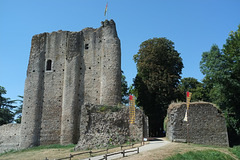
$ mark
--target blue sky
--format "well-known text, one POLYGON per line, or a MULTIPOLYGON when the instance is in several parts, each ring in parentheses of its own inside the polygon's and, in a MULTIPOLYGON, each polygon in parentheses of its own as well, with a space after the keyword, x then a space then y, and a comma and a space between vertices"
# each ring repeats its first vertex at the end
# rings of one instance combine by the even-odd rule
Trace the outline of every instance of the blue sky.
MULTIPOLYGON (((175 49, 180 53, 183 60, 184 66, 182 77, 192 77, 196 78, 200 81, 203 77, 199 68, 202 52, 210 50, 211 45, 217 44, 221 49, 227 38, 230 31, 236 31, 237 27, 240 23, 240 0, 108 0, 108 19, 113 19, 116 23, 118 35, 121 41, 122 59, 122 68, 129 84, 130 85, 137 72, 136 65, 133 60, 133 55, 137 53, 139 49, 139 45, 144 41, 156 37, 165 37, 175 43, 175 49)), ((18 95, 23 95, 24 91, 24 86, 31 44, 31 39, 33 35, 45 32, 50 32, 60 30, 79 31, 87 27, 97 28, 101 26, 100 22, 105 20, 104 12, 107 0, 0 0, 0 86, 5 87, 8 93, 5 97, 16 99, 18 95)))

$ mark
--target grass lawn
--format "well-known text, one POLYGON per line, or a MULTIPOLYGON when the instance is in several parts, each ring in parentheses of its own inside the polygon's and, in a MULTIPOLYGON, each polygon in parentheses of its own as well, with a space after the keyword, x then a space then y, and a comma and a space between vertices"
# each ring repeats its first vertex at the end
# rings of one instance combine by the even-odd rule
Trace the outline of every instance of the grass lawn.
POLYGON ((235 160, 235 158, 231 157, 231 156, 219 151, 213 150, 205 150, 203 151, 192 151, 182 154, 177 154, 168 158, 165 159, 167 160, 235 160))
POLYGON ((229 151, 236 155, 240 160, 240 146, 234 146, 234 147, 229 149, 229 151))
MULTIPOLYGON (((226 148, 210 146, 196 145, 192 144, 180 143, 170 143, 163 147, 153 150, 146 152, 141 152, 138 154, 123 158, 125 160, 240 160, 240 146, 236 146, 232 148, 226 148)), ((51 160, 59 158, 67 157, 71 154, 75 154, 83 151, 73 151, 74 145, 63 146, 59 145, 51 145, 47 146, 43 146, 35 147, 18 151, 11 151, 6 153, 0 154, 0 160, 44 160, 46 157, 51 160)), ((74 157, 72 160, 77 160, 85 158, 89 158, 89 154, 85 154, 83 155, 74 157)), ((108 153, 119 151, 121 147, 111 148, 108 153)), ((104 153, 99 153, 98 155, 106 154, 104 153)), ((140 147, 140 144, 135 145, 140 147)), ((97 149, 92 151, 98 151, 97 149)))

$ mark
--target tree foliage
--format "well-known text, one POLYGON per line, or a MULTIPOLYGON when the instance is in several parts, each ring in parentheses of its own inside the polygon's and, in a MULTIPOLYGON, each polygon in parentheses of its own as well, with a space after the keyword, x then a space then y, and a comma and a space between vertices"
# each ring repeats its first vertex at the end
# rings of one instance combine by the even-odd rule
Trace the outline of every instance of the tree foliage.
POLYGON ((163 121, 168 106, 172 101, 176 99, 177 87, 179 82, 180 76, 183 66, 182 60, 179 53, 175 50, 173 42, 165 38, 155 38, 142 42, 142 43, 138 52, 134 57, 134 61, 137 63, 137 67, 138 73, 134 81, 134 86, 137 96, 137 104, 143 108, 145 112, 149 117, 150 123, 150 133, 154 136, 158 136, 161 134, 159 132, 160 128, 163 128, 163 121))
POLYGON ((16 119, 14 121, 17 123, 21 123, 22 114, 23 102, 23 96, 17 96, 21 99, 17 100, 19 102, 19 106, 16 108, 15 109, 15 113, 14 113, 16 117, 16 119))
POLYGON ((4 87, 0 86, 0 125, 7 124, 13 122, 15 113, 14 115, 13 109, 17 107, 14 105, 13 105, 15 102, 15 100, 10 100, 10 98, 6 98, 2 96, 7 93, 7 92, 4 87))
POLYGON ((204 86, 204 84, 200 82, 196 79, 192 77, 187 77, 189 78, 185 78, 181 79, 179 86, 180 96, 179 95, 181 101, 186 101, 186 92, 188 91, 192 93, 191 100, 192 102, 197 101, 209 101, 208 94, 207 96, 206 90, 206 86, 204 86))
POLYGON ((239 108, 240 100, 240 41, 240 25, 237 31, 230 34, 224 45, 221 51, 216 44, 212 46, 209 52, 204 52, 202 55, 202 59, 200 63, 200 67, 202 72, 205 76, 203 83, 210 88, 209 93, 209 97, 212 102, 217 104, 225 113, 227 121, 229 133, 230 143, 235 143, 233 142, 240 141, 240 106, 239 108))

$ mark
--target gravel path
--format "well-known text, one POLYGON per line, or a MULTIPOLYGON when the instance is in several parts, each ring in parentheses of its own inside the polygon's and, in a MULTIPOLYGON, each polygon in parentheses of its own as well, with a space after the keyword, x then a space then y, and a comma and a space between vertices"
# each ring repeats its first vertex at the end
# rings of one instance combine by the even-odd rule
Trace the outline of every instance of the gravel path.
MULTIPOLYGON (((140 153, 145 152, 147 151, 156 149, 164 146, 170 143, 172 143, 168 141, 163 139, 157 138, 151 141, 148 141, 147 144, 144 145, 139 147, 139 151, 140 153)), ((110 160, 122 158, 124 156, 121 154, 117 154, 112 156, 107 157, 107 160, 110 160)), ((91 160, 98 160, 103 158, 105 156, 103 155, 99 155, 101 156, 92 157, 91 160)), ((125 156, 129 157, 130 155, 137 154, 137 152, 136 151, 134 152, 126 153, 125 156)), ((89 158, 85 159, 83 160, 89 160, 89 158)), ((127 149, 129 150, 127 151, 131 150, 133 150, 131 149, 127 149)), ((137 149, 133 149, 134 150, 135 150, 137 149)), ((111 154, 110 152, 109 154, 111 154)))

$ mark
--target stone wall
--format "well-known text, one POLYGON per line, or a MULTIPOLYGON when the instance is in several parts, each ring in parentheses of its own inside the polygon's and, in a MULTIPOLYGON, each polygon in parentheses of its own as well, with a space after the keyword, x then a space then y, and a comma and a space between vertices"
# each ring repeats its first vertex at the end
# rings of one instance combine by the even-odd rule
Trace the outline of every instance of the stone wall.
MULTIPOLYGON (((136 109, 135 116, 136 114, 135 124, 129 124, 129 108, 125 106, 109 106, 86 104, 81 106, 80 123, 79 132, 78 143, 75 149, 83 149, 92 148, 105 147, 111 145, 121 144, 127 141, 141 141, 143 137, 148 137, 148 117, 144 114, 142 110, 136 109)), ((22 149, 20 146, 21 138, 20 134, 21 124, 9 124, 0 126, 0 154, 6 151, 22 149)))
POLYGON ((148 137, 148 120, 147 118, 140 109, 136 109, 136 118, 135 123, 130 125, 128 119, 129 121, 129 111, 128 107, 122 106, 124 107, 119 107, 115 106, 111 107, 107 106, 99 106, 88 104, 82 106, 81 112, 80 133, 80 138, 78 143, 75 149, 85 149, 90 148, 105 147, 109 145, 123 144, 124 142, 134 140, 141 141, 143 137, 148 137))
POLYGON ((188 114, 188 121, 183 121, 185 115, 186 109, 186 103, 174 103, 169 106, 167 114, 167 138, 172 141, 179 142, 186 142, 198 144, 212 145, 221 146, 229 146, 228 136, 226 124, 225 119, 220 110, 214 105, 210 103, 202 102, 197 103, 190 103, 188 114))
POLYGON ((140 110, 136 110, 136 123, 131 125, 128 122, 129 116, 127 108, 112 112, 99 112, 95 105, 103 105, 111 106, 118 105, 121 101, 121 54, 120 41, 117 34, 115 22, 107 20, 101 23, 101 27, 94 29, 89 27, 77 32, 64 31, 60 31, 49 33, 44 33, 33 36, 32 41, 27 73, 27 77, 25 82, 22 121, 21 125, 13 125, 1 126, 1 141, 2 148, 13 149, 23 149, 39 145, 60 144, 74 144, 78 143, 79 148, 85 148, 90 145, 94 146, 109 143, 115 144, 125 142, 129 137, 133 139, 140 140, 144 135, 148 135, 147 129, 148 125, 147 119, 140 110), (94 104, 94 105, 84 105, 85 103, 94 104))
POLYGON ((19 149, 20 141, 20 124, 6 124, 8 125, 4 125, 0 126, 0 153, 7 152, 5 151, 15 150, 19 149))
POLYGON ((53 144, 64 144, 77 143, 79 136, 79 127, 81 107, 86 101, 93 104, 116 105, 121 102, 121 56, 120 41, 117 35, 115 23, 113 20, 106 20, 98 29, 86 28, 81 31, 76 32, 64 31, 60 31, 49 33, 44 33, 33 36, 32 40, 30 56, 25 84, 21 131, 21 148, 27 148, 33 146, 53 144))

